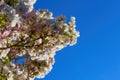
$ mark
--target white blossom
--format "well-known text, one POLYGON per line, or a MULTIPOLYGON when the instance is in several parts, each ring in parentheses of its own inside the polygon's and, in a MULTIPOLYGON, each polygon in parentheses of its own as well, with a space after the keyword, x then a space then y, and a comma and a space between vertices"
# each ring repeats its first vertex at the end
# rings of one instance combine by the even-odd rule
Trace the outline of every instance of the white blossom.
POLYGON ((20 18, 18 14, 16 14, 13 19, 11 23, 11 27, 15 27, 16 25, 16 23, 18 23, 20 18))

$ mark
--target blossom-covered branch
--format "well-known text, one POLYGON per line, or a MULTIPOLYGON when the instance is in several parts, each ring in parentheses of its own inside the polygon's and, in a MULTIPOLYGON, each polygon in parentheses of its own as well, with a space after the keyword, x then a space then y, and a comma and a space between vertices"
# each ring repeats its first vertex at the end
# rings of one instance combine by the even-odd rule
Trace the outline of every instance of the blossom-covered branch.
POLYGON ((56 53, 55 52, 60 50, 68 45, 74 45, 77 41, 78 36, 79 38, 79 32, 76 31, 75 18, 71 16, 69 23, 65 23, 65 17, 63 16, 53 17, 51 12, 47 10, 35 10, 34 11, 33 6, 36 1, 37 0, 0 0, 0 80, 32 80, 36 77, 42 78, 51 71, 52 67, 54 63, 54 57, 56 53), (25 60, 21 63, 18 62, 21 58, 25 60))

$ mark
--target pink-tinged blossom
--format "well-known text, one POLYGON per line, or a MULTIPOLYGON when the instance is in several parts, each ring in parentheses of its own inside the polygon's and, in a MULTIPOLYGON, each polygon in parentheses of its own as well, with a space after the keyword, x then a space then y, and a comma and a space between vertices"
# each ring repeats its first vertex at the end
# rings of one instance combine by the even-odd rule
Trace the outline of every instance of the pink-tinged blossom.
POLYGON ((2 35, 1 33, 2 37, 8 37, 10 35, 11 31, 12 30, 5 30, 3 33, 2 35))

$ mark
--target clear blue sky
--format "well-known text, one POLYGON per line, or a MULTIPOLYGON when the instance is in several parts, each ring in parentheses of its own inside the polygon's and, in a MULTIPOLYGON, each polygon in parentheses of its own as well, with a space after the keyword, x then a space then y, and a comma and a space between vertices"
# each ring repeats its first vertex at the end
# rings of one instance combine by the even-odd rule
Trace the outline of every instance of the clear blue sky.
POLYGON ((72 16, 76 17, 77 26, 77 30, 79 30, 81 34, 80 39, 79 37, 77 45, 72 47, 68 47, 58 52, 56 56, 55 55, 56 60, 55 65, 54 63, 53 70, 43 79, 34 79, 37 80, 120 80, 120 0, 38 0, 35 6, 35 9, 48 9, 53 12, 54 16, 57 16, 63 14, 67 16, 67 20, 72 16))

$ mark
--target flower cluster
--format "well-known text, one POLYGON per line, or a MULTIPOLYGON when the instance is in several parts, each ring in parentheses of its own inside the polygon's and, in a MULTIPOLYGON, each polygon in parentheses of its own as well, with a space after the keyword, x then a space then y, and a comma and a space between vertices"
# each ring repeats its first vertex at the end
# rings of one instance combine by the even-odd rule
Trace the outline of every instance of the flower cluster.
POLYGON ((66 23, 65 22, 65 18, 64 16, 60 16, 56 18, 53 17, 51 12, 50 12, 47 10, 37 10, 39 11, 33 10, 33 6, 36 1, 37 0, 0 0, 0 80, 32 80, 36 77, 42 78, 51 71, 52 67, 52 66, 54 63, 54 59, 55 53, 68 45, 73 45, 76 43, 77 39, 79 36, 79 32, 76 31, 75 27, 75 19, 73 16, 70 20, 68 24, 66 23), (21 63, 17 62, 20 58, 24 58, 25 60, 21 63))

